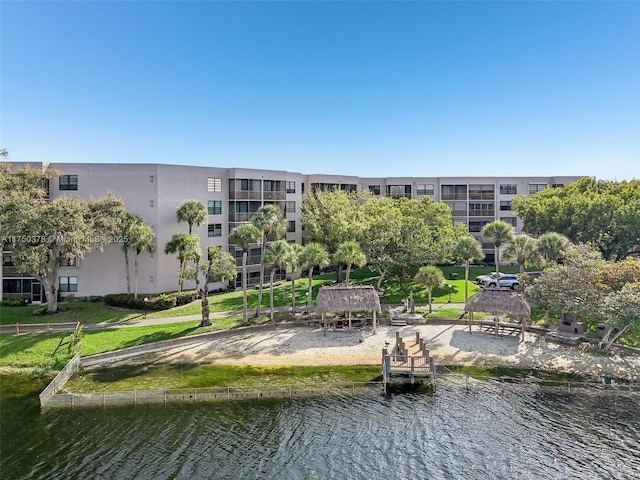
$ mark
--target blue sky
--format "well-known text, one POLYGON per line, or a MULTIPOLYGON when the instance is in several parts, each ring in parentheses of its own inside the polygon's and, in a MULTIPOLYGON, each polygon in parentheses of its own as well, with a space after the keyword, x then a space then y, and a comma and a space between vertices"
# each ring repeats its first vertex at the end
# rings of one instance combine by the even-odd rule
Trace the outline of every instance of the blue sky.
POLYGON ((0 146, 10 149, 11 161, 163 163, 270 169, 363 176, 549 175, 590 175, 606 179, 640 179, 640 2, 30 2, 1 1, 0 146))

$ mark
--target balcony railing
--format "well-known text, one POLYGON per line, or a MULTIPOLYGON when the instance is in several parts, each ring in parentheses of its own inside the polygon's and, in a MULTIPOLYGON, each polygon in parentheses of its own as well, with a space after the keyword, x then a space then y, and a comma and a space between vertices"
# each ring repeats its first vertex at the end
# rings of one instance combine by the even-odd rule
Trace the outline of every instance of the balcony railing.
POLYGON ((472 200, 494 200, 495 196, 494 192, 488 192, 484 193, 470 193, 469 195, 469 199, 472 200))
POLYGON ((475 217, 479 216, 483 216, 494 217, 495 213, 495 210, 470 210, 469 212, 469 216, 475 217))
POLYGON ((467 200, 467 197, 468 198, 466 193, 443 193, 441 196, 441 200, 467 200))
POLYGON ((262 199, 262 195, 260 191, 250 191, 241 190, 237 191, 229 191, 229 200, 260 200, 262 199))
MULTIPOLYGON (((261 258, 260 254, 255 256, 248 256, 247 259, 247 265, 259 265, 261 262, 261 258)), ((237 259, 236 257, 236 266, 242 266, 242 257, 238 257, 237 259)))
POLYGON ((286 200, 286 192, 284 191, 265 191, 264 194, 264 200, 286 200))
POLYGON ((452 210, 452 216, 462 217, 466 217, 467 215, 467 211, 465 210, 452 210))

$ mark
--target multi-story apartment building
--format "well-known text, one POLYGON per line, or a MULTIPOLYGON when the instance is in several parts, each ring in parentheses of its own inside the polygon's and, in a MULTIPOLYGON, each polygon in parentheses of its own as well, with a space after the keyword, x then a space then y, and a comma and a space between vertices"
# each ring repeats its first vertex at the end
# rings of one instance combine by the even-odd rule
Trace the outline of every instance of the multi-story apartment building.
MULTIPOLYGON (((194 199, 207 206, 207 225, 194 228, 194 233, 200 236, 203 251, 210 245, 218 245, 234 254, 240 266, 242 252, 227 243, 228 234, 235 226, 248 221, 261 205, 274 204, 281 208, 288 223, 287 241, 302 243, 301 204, 305 188, 369 189, 374 195, 416 198, 427 196, 446 203, 452 208, 454 221, 465 223, 471 233, 481 240, 489 261, 493 261, 493 245, 478 235, 483 225, 498 218, 510 222, 518 232, 522 227, 521 221, 511 210, 510 200, 517 194, 532 194, 543 189, 575 181, 582 177, 498 177, 366 178, 332 175, 308 175, 284 171, 149 164, 50 164, 62 174, 49 182, 50 199, 65 195, 88 199, 101 197, 111 193, 123 199, 127 210, 139 214, 156 231, 158 250, 155 254, 143 254, 140 260, 139 291, 153 293, 177 289, 177 257, 163 253, 164 247, 174 233, 186 232, 186 225, 176 223, 176 209, 185 200, 194 199)), ((74 263, 60 267, 60 289, 62 293, 80 296, 98 295, 126 291, 125 260, 119 244, 111 244, 101 253, 92 253, 74 263)), ((1 297, 23 297, 35 301, 42 301, 42 292, 37 281, 15 271, 10 250, 3 250, 1 297)), ((253 285, 259 279, 260 247, 250 249, 248 260, 248 282, 253 285)), ((28 163, 33 168, 42 168, 42 163, 28 163)), ((27 164, 13 164, 18 169, 27 164)))

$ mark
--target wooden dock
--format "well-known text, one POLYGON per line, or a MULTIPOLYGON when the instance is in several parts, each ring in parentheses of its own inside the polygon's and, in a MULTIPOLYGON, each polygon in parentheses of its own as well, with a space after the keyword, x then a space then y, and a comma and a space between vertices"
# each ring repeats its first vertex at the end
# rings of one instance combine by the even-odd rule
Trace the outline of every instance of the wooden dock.
POLYGON ((415 336, 408 339, 401 338, 399 332, 396 332, 396 343, 390 354, 387 348, 384 348, 382 354, 382 373, 385 392, 387 392, 388 385, 393 379, 403 382, 416 383, 417 378, 421 382, 426 380, 435 388, 436 363, 434 358, 430 356, 423 339, 421 339, 417 331, 415 336))

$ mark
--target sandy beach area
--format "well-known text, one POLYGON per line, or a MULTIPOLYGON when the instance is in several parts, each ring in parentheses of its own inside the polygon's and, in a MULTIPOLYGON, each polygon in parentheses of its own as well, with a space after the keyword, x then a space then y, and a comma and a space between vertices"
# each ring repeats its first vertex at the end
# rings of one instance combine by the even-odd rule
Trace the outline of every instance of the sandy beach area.
POLYGON ((243 333, 239 331, 237 335, 226 335, 211 341, 193 346, 177 348, 158 353, 157 362, 183 362, 265 366, 270 365, 327 365, 380 364, 382 350, 387 345, 394 346, 396 331, 404 338, 413 338, 418 331, 434 357, 443 365, 504 366, 600 376, 604 375, 640 381, 640 356, 613 352, 609 355, 591 354, 588 348, 563 345, 546 341, 542 336, 526 332, 524 340, 511 336, 498 336, 474 330, 470 334, 467 326, 456 324, 434 324, 399 327, 380 327, 374 336, 370 330, 328 330, 325 336, 321 328, 296 328, 281 326, 258 333, 243 333))

